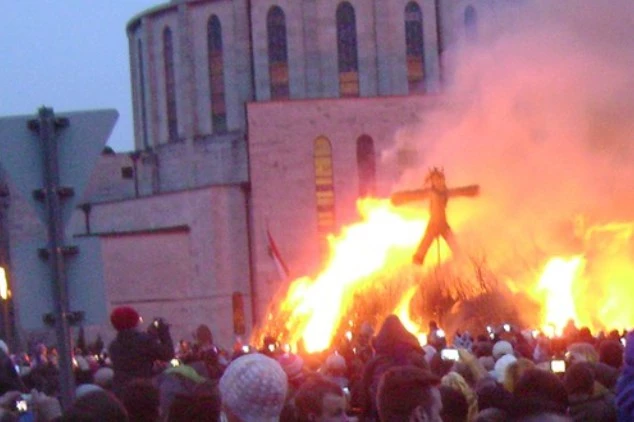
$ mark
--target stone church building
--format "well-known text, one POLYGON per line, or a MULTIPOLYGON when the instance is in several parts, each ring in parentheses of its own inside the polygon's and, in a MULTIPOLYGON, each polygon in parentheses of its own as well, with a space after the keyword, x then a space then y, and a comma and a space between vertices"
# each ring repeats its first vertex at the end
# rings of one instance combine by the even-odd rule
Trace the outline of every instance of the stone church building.
MULTIPOLYGON (((219 344, 229 347, 237 334, 247 338, 253 323, 261 319, 268 303, 283 283, 270 254, 270 236, 287 263, 292 277, 313 273, 321 266, 325 236, 357 218, 356 199, 370 195, 386 195, 401 171, 419 161, 414 150, 400 149, 396 162, 384 166, 380 154, 393 146, 398 133, 441 102, 445 63, 451 49, 478 36, 479 20, 493 12, 496 0, 174 0, 137 14, 127 25, 133 98, 135 151, 127 153, 104 152, 92 176, 90 185, 72 219, 70 235, 100 239, 107 309, 123 304, 133 306, 148 320, 158 315, 171 322, 174 339, 189 338, 199 323, 209 324, 219 344)), ((20 240, 43 230, 19 197, 11 193, 6 214, 9 252, 20 240)), ((114 334, 108 323, 94 329, 107 339, 114 334)))

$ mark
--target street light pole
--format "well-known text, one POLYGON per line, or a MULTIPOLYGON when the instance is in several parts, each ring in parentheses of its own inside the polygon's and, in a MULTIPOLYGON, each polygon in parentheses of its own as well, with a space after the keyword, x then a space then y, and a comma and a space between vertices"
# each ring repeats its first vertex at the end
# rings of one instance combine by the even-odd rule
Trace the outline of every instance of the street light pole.
POLYGON ((70 313, 65 261, 64 256, 66 249, 64 227, 62 219, 62 205, 59 197, 64 194, 63 189, 60 185, 60 179, 56 128, 68 123, 56 118, 51 108, 41 107, 39 111, 38 119, 36 124, 42 144, 44 176, 45 186, 43 190, 47 214, 48 237, 49 243, 48 252, 51 269, 55 301, 54 324, 57 336, 57 345, 59 352, 59 361, 61 396, 61 401, 64 408, 69 408, 74 397, 74 383, 71 352, 70 313))

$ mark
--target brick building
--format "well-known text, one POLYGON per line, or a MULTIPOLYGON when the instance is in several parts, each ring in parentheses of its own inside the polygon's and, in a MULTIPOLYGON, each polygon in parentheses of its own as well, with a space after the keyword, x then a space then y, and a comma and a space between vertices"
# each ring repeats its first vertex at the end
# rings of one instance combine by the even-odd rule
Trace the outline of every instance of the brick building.
MULTIPOLYGON (((101 239, 108 308, 126 303, 136 307, 147 319, 161 315, 172 323, 175 339, 188 338, 199 323, 208 323, 221 345, 230 346, 235 334, 234 309, 242 301, 246 335, 280 285, 275 266, 268 253, 267 230, 272 234, 295 276, 318 269, 324 235, 355 219, 357 197, 372 194, 386 194, 390 182, 406 167, 419 159, 412 150, 400 150, 398 163, 383 163, 381 153, 394 145, 395 137, 441 101, 442 64, 453 47, 478 35, 478 19, 492 11, 495 0, 277 0, 175 0, 138 14, 128 24, 135 132, 135 152, 120 154, 103 154, 70 228, 72 235, 97 237, 101 239)), ((27 236, 42 236, 42 229, 20 199, 12 196, 8 214, 10 245, 27 236)), ((106 337, 112 336, 111 328, 92 327, 106 337)))

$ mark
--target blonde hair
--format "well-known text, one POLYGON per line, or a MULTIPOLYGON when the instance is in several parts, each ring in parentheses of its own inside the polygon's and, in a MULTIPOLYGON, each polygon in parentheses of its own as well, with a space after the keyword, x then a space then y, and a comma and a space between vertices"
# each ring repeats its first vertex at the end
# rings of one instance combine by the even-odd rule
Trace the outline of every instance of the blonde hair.
POLYGON ((506 390, 513 393, 516 385, 520 378, 527 370, 535 368, 535 364, 531 360, 523 358, 521 358, 511 363, 506 369, 503 381, 503 385, 506 390))
POLYGON ((475 419, 478 413, 478 408, 477 397, 475 393, 461 375, 455 372, 450 372, 441 379, 441 385, 449 387, 463 394, 468 404, 468 410, 467 421, 471 422, 475 419))

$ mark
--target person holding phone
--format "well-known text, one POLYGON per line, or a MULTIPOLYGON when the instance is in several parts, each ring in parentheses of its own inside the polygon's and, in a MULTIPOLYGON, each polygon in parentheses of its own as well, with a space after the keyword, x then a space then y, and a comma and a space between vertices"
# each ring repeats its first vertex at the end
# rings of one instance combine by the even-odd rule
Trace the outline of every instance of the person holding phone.
POLYGON ((114 372, 113 387, 114 394, 120 394, 127 383, 131 380, 137 378, 148 379, 154 376, 153 368, 155 361, 169 362, 174 356, 174 347, 168 324, 160 318, 155 319, 145 333, 137 329, 140 322, 140 315, 132 307, 118 307, 113 310, 110 317, 112 325, 117 331, 117 335, 108 348, 114 372))

